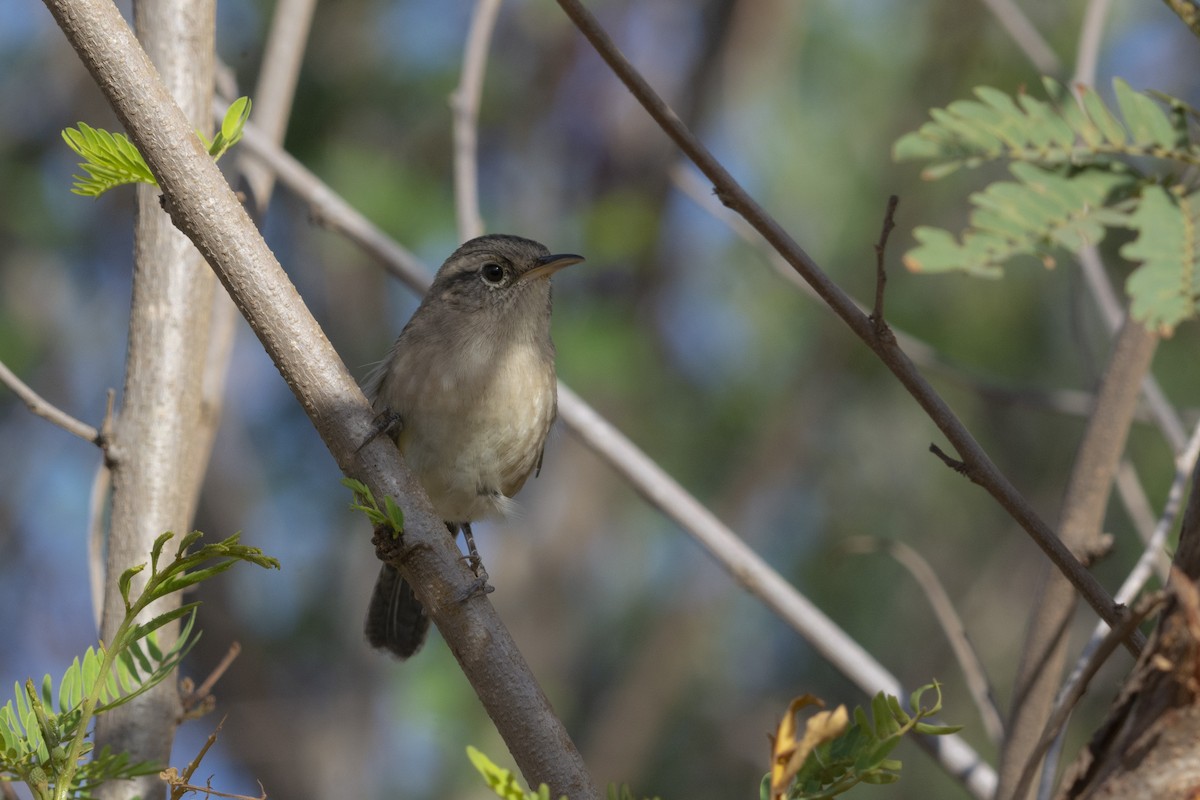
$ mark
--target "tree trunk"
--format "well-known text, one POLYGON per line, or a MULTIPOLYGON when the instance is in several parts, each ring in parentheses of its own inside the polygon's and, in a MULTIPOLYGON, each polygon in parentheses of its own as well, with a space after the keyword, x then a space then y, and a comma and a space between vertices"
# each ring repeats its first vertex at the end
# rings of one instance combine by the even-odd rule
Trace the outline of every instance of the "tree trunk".
MULTIPOLYGON (((201 256, 160 208, 159 189, 141 184, 138 191, 132 302, 123 404, 114 432, 112 519, 109 535, 101 639, 109 641, 124 616, 124 605, 115 581, 127 567, 148 561, 152 541, 164 531, 186 534, 191 524, 207 453, 197 456, 206 440, 200 437, 202 387, 215 280, 201 256)), ((134 4, 135 30, 166 84, 197 129, 211 131, 215 0, 151 0, 134 4)), ((152 691, 100 718, 97 728, 97 746, 129 753, 132 759, 168 763, 180 712, 176 682, 166 680, 152 691)), ((104 799, 163 796, 164 784, 154 776, 103 788, 104 799)), ((177 626, 161 629, 159 641, 169 643, 177 633, 177 626)), ((147 618, 169 610, 166 604, 156 604, 144 613, 147 618)), ((164 602, 177 607, 181 598, 174 594, 164 602)))

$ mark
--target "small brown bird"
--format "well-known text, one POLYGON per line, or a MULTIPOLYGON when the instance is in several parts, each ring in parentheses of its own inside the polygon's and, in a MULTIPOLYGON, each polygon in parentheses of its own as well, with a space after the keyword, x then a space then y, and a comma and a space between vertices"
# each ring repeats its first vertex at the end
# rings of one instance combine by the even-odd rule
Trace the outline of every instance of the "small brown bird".
MULTIPOLYGON (((473 552, 470 522, 507 513, 513 504, 511 499, 540 465, 545 440, 556 413, 555 349, 550 335, 551 301, 550 276, 584 258, 571 254, 551 254, 543 244, 515 236, 491 234, 466 242, 438 270, 431 288, 366 387, 376 409, 400 417, 395 439, 410 469, 414 472, 453 536, 461 528, 473 552)), ((423 642, 430 622, 412 590, 395 569, 384 564, 371 599, 365 629, 370 644, 404 659, 414 654, 423 642)))

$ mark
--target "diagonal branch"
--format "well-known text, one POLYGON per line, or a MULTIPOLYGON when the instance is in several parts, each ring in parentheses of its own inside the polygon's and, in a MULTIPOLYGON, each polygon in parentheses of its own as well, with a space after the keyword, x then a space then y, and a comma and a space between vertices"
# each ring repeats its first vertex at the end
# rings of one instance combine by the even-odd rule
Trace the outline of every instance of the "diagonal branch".
MULTIPOLYGON (((1106 591, 1061 541, 1019 492, 998 469, 937 392, 927 382, 891 336, 877 336, 873 323, 771 216, 758 205, 703 144, 690 131, 625 58, 595 18, 578 0, 557 0, 562 8, 647 112, 714 185, 718 196, 725 204, 742 215, 765 238, 812 287, 853 332, 882 360, 959 452, 967 477, 990 493, 1027 532, 1102 619, 1115 626, 1128 614, 1116 605, 1106 591)), ((1139 652, 1145 639, 1135 630, 1125 644, 1132 652, 1139 652)))
POLYGON ((0 381, 22 400, 31 412, 70 433, 84 440, 103 447, 99 430, 92 426, 73 417, 46 400, 34 390, 26 384, 2 362, 0 362, 0 381))
POLYGON ((386 436, 367 442, 374 416, 362 392, 331 346, 246 213, 165 88, 115 6, 108 0, 46 0, 47 6, 152 169, 163 192, 163 203, 176 224, 205 256, 315 426, 340 468, 364 482, 376 496, 400 498, 406 510, 406 530, 396 568, 413 584, 529 783, 547 783, 556 797, 563 794, 583 800, 600 797, 579 754, 486 596, 472 590, 474 577, 462 560, 421 488, 386 436))

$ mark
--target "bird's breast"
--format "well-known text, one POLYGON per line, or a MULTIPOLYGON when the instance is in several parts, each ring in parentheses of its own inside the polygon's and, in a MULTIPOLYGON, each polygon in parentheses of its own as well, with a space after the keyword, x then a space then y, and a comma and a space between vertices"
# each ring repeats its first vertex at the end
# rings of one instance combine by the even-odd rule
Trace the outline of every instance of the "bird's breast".
POLYGON ((450 361, 423 375, 413 372, 397 374, 381 387, 380 400, 400 414, 404 425, 398 441, 409 467, 417 474, 439 514, 448 521, 463 522, 507 512, 510 498, 518 491, 537 464, 556 409, 555 377, 552 359, 535 347, 514 346, 499 352, 486 353, 486 348, 472 348, 456 353, 450 361))

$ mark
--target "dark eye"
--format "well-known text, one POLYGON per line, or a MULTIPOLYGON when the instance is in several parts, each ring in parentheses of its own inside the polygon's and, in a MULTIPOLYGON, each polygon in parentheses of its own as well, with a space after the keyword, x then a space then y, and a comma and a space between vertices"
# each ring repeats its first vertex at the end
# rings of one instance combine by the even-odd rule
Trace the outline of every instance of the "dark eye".
POLYGON ((492 262, 483 265, 480 274, 484 281, 491 285, 497 285, 501 283, 506 275, 502 265, 492 262))

